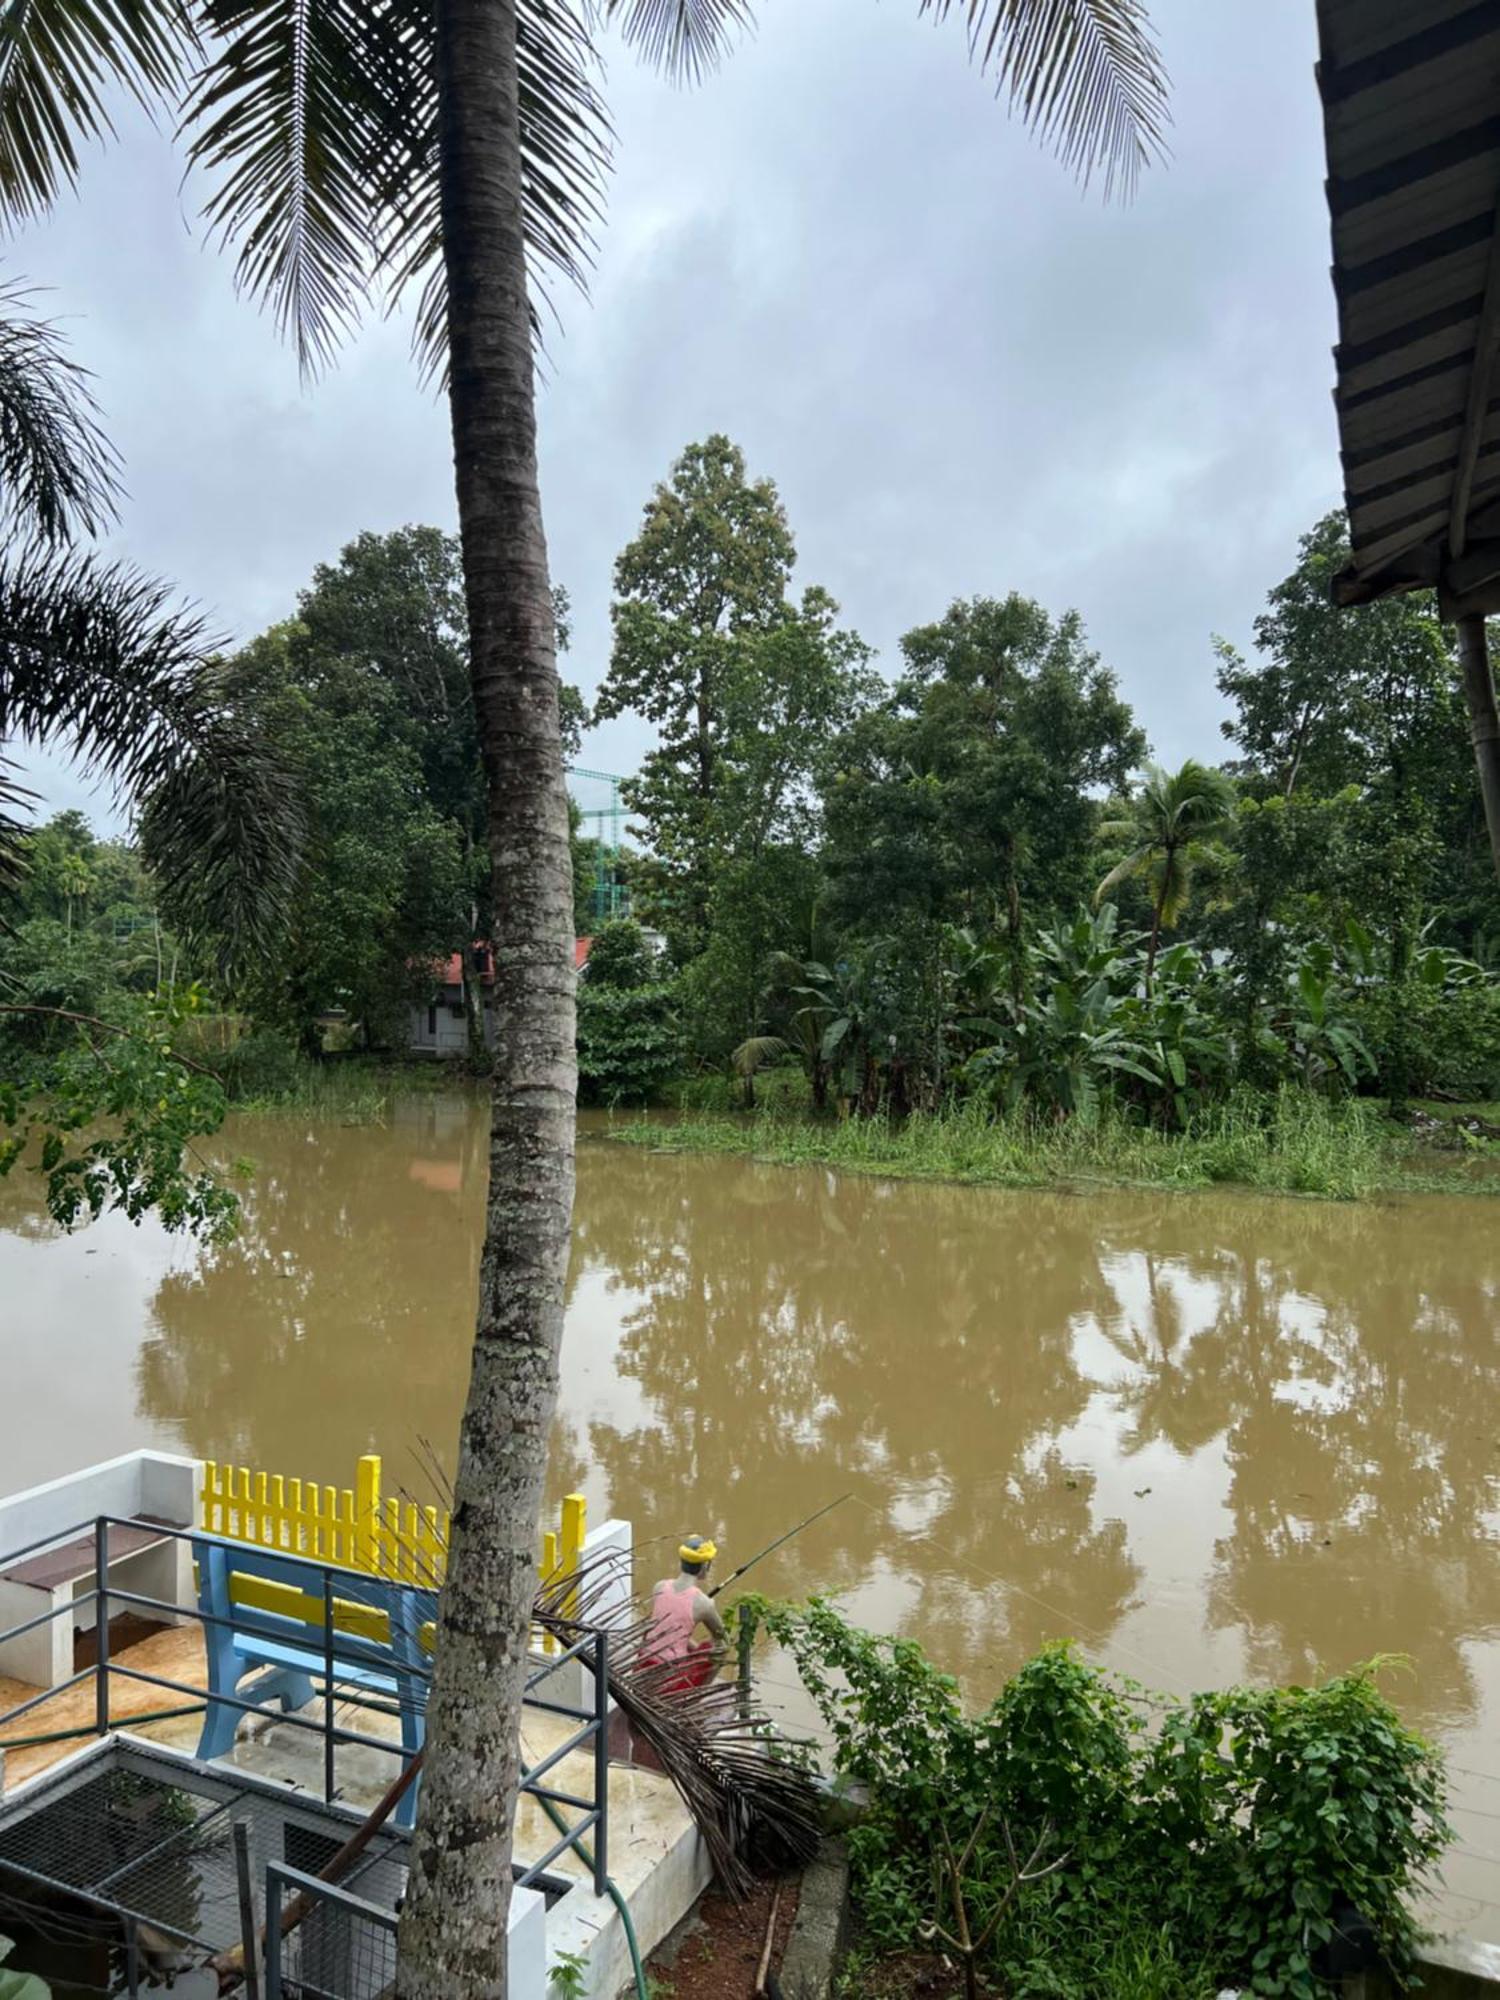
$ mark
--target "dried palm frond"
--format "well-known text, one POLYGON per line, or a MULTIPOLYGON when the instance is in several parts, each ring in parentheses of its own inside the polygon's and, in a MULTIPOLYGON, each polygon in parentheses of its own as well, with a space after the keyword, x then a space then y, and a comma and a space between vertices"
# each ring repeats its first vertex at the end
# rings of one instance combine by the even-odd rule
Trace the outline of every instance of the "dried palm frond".
MULTIPOLYGON (((650 1620, 635 1612, 634 1551, 605 1547, 540 1578, 533 1603, 533 1626, 566 1650, 603 1632, 608 1648, 608 1691, 635 1736, 640 1738, 672 1781, 704 1839, 721 1886, 735 1898, 749 1894, 757 1875, 801 1868, 812 1858, 820 1836, 819 1798, 814 1781, 797 1757, 797 1748, 767 1715, 754 1711, 741 1684, 714 1679, 697 1688, 682 1688, 683 1661, 655 1662, 652 1657, 650 1620)), ((445 1502, 451 1498, 447 1473, 428 1441, 419 1439, 417 1454, 427 1479, 445 1502)), ((422 1569, 415 1549, 410 1573, 436 1592, 442 1578, 422 1569)))
POLYGON ((806 1866, 819 1844, 819 1800, 813 1780, 769 1717, 754 1711, 737 1685, 714 1679, 694 1688, 682 1688, 683 1661, 656 1662, 651 1656, 650 1620, 620 1616, 621 1582, 628 1582, 630 1558, 608 1549, 582 1561, 577 1570, 541 1579, 532 1611, 537 1625, 568 1648, 602 1630, 608 1638, 608 1690, 633 1731, 643 1739, 676 1787, 704 1839, 720 1884, 735 1898, 749 1894, 757 1875, 806 1866))

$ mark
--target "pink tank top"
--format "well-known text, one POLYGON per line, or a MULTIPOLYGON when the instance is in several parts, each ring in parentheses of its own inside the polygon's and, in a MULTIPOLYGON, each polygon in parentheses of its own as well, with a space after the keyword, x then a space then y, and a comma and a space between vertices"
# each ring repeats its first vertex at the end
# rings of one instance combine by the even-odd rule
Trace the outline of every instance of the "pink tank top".
POLYGON ((652 1602, 651 1650, 658 1659, 665 1661, 683 1658, 693 1649, 692 1635, 698 1621, 697 1604, 699 1593, 696 1587, 679 1591, 668 1581, 657 1587, 652 1602))

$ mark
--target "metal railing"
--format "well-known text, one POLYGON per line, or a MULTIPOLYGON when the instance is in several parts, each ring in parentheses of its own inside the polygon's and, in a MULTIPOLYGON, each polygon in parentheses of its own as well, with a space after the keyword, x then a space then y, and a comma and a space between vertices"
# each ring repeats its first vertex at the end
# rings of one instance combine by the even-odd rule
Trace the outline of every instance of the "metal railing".
POLYGON ((266 1868, 266 1903, 263 2000, 381 2000, 394 1989, 398 1914, 347 1890, 284 1864, 270 1861, 266 1868), (295 1928, 284 1931, 288 1892, 303 1908, 295 1928))
MULTIPOLYGON (((579 1725, 534 1766, 522 1766, 520 1791, 537 1799, 556 1825, 561 1810, 581 1814, 537 1862, 512 1867, 518 1885, 565 1886, 547 1872, 570 1849, 592 1875, 596 1893, 604 1894, 608 1868, 608 1640, 599 1630, 547 1660, 525 1680, 525 1705, 579 1725), (593 1676, 593 1699, 587 1706, 544 1698, 535 1690, 574 1659, 593 1676), (567 1756, 592 1745, 592 1798, 541 1783, 567 1756)), ((157 1598, 110 1582, 110 1529, 141 1529, 142 1522, 104 1513, 0 1555, 0 1579, 26 1559, 92 1537, 94 1586, 0 1631, 0 1647, 93 1604, 95 1611, 95 1662, 0 1713, 0 1730, 92 1678, 95 1688, 94 1720, 46 1739, 109 1735, 112 1676, 201 1702, 266 1716, 265 1703, 131 1666, 111 1652, 110 1607, 126 1607, 178 1623, 191 1622, 260 1636, 283 1636, 265 1622, 276 1614, 253 1608, 228 1616, 193 1605, 157 1598)), ((404 1758, 403 1744, 339 1723, 339 1708, 352 1707, 388 1716, 425 1708, 431 1667, 396 1660, 390 1650, 363 1642, 338 1623, 340 1609, 382 1613, 396 1593, 411 1589, 431 1602, 436 1593, 287 1552, 278 1552, 277 1565, 307 1574, 306 1597, 321 1599, 321 1660, 313 1670, 324 1683, 319 1717, 290 1712, 277 1714, 276 1723, 319 1735, 323 1742, 323 1798, 331 1805, 337 1796, 335 1753, 340 1746, 356 1746, 404 1758), (339 1675, 374 1671, 397 1685, 395 1699, 339 1675)), ((152 1537, 244 1553, 247 1546, 237 1540, 152 1522, 152 1537)))

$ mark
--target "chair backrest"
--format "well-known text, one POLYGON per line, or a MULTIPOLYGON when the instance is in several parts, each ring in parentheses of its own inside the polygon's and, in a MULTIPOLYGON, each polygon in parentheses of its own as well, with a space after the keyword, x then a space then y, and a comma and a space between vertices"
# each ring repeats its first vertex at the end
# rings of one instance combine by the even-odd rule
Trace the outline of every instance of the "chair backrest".
POLYGON ((278 1554, 231 1538, 203 1535, 194 1538, 199 1608, 208 1617, 232 1621, 238 1631, 317 1649, 324 1647, 327 1612, 324 1575, 332 1575, 332 1619, 339 1658, 425 1671, 437 1596, 433 1591, 323 1564, 290 1553, 278 1554))

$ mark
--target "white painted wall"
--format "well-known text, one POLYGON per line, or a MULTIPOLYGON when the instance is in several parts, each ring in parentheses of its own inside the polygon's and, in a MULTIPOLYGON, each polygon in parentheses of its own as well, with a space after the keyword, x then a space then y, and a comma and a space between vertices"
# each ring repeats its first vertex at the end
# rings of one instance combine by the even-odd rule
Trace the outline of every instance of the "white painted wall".
MULTIPOLYGON (((202 1462, 143 1449, 0 1498, 0 1571, 23 1550, 45 1554, 45 1542, 73 1539, 101 1513, 126 1518, 147 1515, 185 1527, 197 1526, 203 1473, 202 1462)), ((0 1673, 39 1687, 55 1686, 71 1676, 74 1632, 93 1628, 96 1606, 89 1600, 75 1610, 0 1646, 0 1673)), ((194 1603, 190 1544, 176 1540, 110 1561, 111 1578, 118 1586, 188 1608, 194 1603)), ((0 1577, 0 1631, 85 1597, 96 1582, 92 1565, 86 1571, 49 1589, 0 1577)))
MULTIPOLYGON (((630 1558, 633 1547, 633 1530, 631 1522, 611 1519, 586 1534, 582 1553, 585 1561, 602 1556, 605 1551, 614 1551, 618 1559, 617 1572, 595 1607, 591 1604, 589 1618, 605 1627, 630 1625, 635 1619, 630 1558)), ((533 1690, 540 1698, 591 1710, 594 1701, 593 1674, 576 1659, 561 1665, 533 1690)), ((546 1664, 547 1654, 532 1653, 533 1670, 546 1664)))

